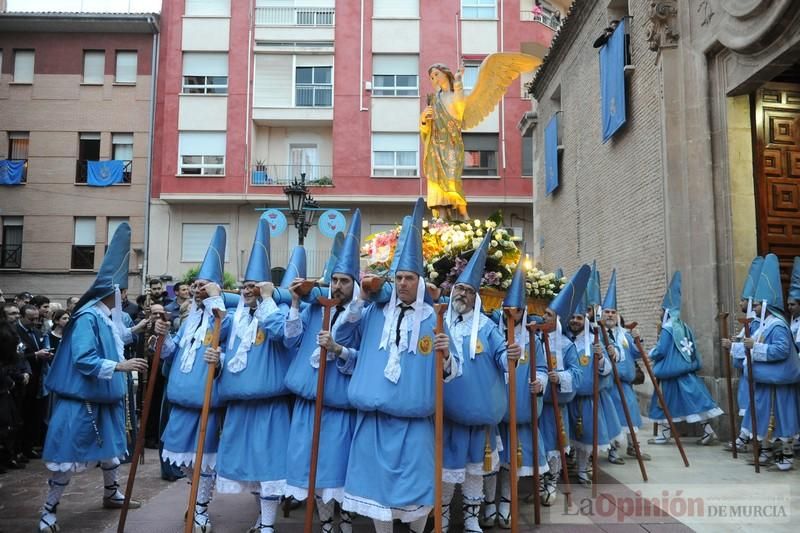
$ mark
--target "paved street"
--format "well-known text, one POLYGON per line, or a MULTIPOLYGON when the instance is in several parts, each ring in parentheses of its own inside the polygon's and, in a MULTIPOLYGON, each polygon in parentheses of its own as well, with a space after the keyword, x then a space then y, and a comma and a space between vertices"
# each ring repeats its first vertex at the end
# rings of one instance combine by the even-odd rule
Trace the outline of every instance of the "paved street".
MULTIPOLYGON (((720 446, 700 448, 687 438, 686 447, 691 467, 684 468, 675 447, 645 446, 654 459, 646 464, 649 482, 645 487, 635 460, 628 460, 625 466, 614 466, 604 463, 599 489, 603 502, 595 504, 594 516, 587 516, 591 491, 574 484, 573 505, 568 513, 564 513, 562 495, 557 506, 543 509, 543 532, 559 532, 672 533, 692 530, 711 533, 763 531, 768 526, 773 533, 795 531, 789 522, 793 512, 800 513, 798 491, 789 490, 799 480, 797 471, 786 473, 769 472, 765 469, 757 476, 741 456, 736 462, 720 446), (660 506, 679 511, 680 520, 667 516, 655 516, 659 512, 626 507, 625 501, 638 490, 647 495, 656 494, 661 502, 666 492, 675 497, 677 491, 693 498, 699 493, 705 500, 705 516, 688 517, 686 512, 670 503, 660 506), (766 516, 753 516, 760 511, 742 511, 736 518, 718 519, 711 517, 711 498, 716 494, 732 505, 745 501, 751 503, 774 492, 788 493, 783 511, 765 510, 766 516)), ((188 484, 182 481, 170 483, 159 480, 155 451, 148 450, 146 463, 140 466, 135 497, 144 500, 143 508, 130 512, 127 530, 132 533, 169 533, 182 531, 182 516, 188 494, 188 484)), ((35 532, 37 512, 45 490, 46 473, 40 461, 34 461, 26 470, 11 472, 0 477, 0 533, 35 532)), ((90 471, 74 478, 63 498, 58 515, 64 533, 116 532, 117 512, 100 508, 102 481, 100 471, 90 471)), ((216 496, 210 510, 216 533, 244 533, 256 520, 256 506, 251 496, 216 496)), ((303 510, 294 510, 290 517, 278 520, 278 532, 298 532, 302 530, 303 510)), ((522 530, 532 530, 532 504, 523 504, 522 530)), ((361 518, 354 529, 358 532, 372 531, 370 523, 361 518)), ((523 480, 519 494, 527 494, 530 481, 523 480)), ((460 523, 460 517, 454 515, 454 522, 460 523)))

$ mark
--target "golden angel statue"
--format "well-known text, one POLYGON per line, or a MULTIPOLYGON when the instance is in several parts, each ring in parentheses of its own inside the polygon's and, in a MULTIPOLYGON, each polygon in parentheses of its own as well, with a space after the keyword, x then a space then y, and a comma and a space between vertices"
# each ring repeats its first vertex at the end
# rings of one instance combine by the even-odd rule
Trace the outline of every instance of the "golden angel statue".
POLYGON ((461 182, 464 160, 464 146, 461 131, 473 128, 485 119, 498 105, 510 84, 522 73, 533 71, 541 64, 541 59, 527 54, 502 52, 486 56, 479 69, 476 84, 468 96, 464 95, 462 79, 463 67, 454 74, 446 65, 438 63, 429 66, 428 74, 435 93, 428 95, 428 104, 420 118, 420 131, 423 147, 423 173, 427 180, 427 204, 435 217, 468 219, 467 206, 461 182))

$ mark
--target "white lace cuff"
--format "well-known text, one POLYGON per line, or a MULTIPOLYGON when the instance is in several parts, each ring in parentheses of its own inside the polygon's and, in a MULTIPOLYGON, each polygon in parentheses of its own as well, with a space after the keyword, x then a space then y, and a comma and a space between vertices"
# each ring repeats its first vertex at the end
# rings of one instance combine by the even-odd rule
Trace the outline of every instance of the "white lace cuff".
POLYGON ((549 385, 549 383, 548 374, 545 372, 541 372, 537 371, 535 377, 536 381, 538 381, 543 385, 543 389, 542 394, 545 394, 549 385))
POLYGON ((115 372, 116 367, 118 363, 114 361, 110 360, 105 360, 101 363, 101 367, 97 377, 103 380, 110 380, 115 372))
POLYGON ((263 323, 268 317, 279 310, 277 305, 272 298, 264 298, 258 305, 255 312, 255 318, 260 322, 258 323, 263 323))
POLYGON ((763 362, 767 361, 768 349, 769 345, 764 343, 755 343, 752 352, 752 357, 753 361, 763 362))
POLYGON ((573 390, 573 377, 571 373, 567 371, 559 371, 558 373, 560 382, 559 383, 559 392, 566 393, 571 393, 573 390))
POLYGON ((358 322, 361 318, 364 305, 364 300, 357 299, 348 305, 347 312, 343 318, 348 322, 358 322))
POLYGON ((744 344, 740 342, 736 342, 732 343, 730 353, 731 351, 731 356, 735 359, 746 359, 745 353, 744 344))
POLYGON ((288 339, 300 336, 303 332, 303 324, 299 312, 295 307, 290 308, 288 317, 284 325, 284 336, 288 339))
POLYGON ((203 302, 204 307, 210 311, 216 309, 222 311, 226 311, 223 297, 220 295, 206 298, 203 302))

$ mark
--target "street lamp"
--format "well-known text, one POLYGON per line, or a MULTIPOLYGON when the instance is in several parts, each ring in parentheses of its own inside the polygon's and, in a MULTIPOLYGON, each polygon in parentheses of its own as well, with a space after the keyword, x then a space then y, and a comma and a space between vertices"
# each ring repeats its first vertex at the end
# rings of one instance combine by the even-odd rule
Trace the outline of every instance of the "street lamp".
POLYGON ((299 183, 296 179, 290 186, 283 187, 289 202, 289 210, 294 222, 294 226, 298 231, 298 236, 299 244, 302 245, 310 227, 313 225, 316 212, 319 208, 319 204, 309 195, 309 191, 305 184, 305 173, 300 173, 301 179, 299 183))

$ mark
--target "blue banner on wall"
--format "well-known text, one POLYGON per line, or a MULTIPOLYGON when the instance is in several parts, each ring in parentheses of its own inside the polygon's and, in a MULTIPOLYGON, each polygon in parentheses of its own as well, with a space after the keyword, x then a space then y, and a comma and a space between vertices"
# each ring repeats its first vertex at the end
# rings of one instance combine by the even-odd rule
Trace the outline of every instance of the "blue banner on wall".
POLYGON ((552 116, 545 129, 544 140, 545 182, 547 196, 559 187, 558 136, 558 128, 559 114, 557 113, 552 116))
POLYGON ((25 160, 0 160, 0 185, 21 185, 24 170, 25 160))
POLYGON ((123 181, 124 161, 120 160, 107 160, 103 161, 87 161, 87 184, 91 186, 105 187, 119 183, 123 181))
POLYGON ((625 60, 625 19, 623 18, 605 45, 601 47, 599 53, 601 88, 601 114, 603 142, 607 142, 626 122, 625 78, 624 74, 625 60))

